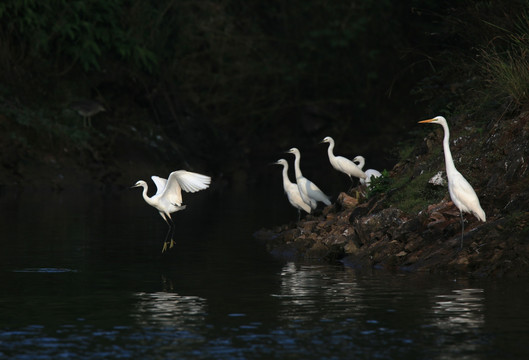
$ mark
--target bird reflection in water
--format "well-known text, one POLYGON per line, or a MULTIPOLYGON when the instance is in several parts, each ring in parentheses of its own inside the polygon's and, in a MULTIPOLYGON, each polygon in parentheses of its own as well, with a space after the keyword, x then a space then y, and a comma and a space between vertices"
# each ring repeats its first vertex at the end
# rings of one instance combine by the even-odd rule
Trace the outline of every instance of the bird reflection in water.
POLYGON ((433 311, 436 316, 436 325, 445 329, 462 326, 475 328, 483 326, 484 320, 483 314, 484 308, 484 293, 483 289, 470 289, 463 289, 453 290, 452 294, 444 295, 437 295, 433 311), (447 315, 445 316, 438 316, 440 315, 447 315))
POLYGON ((184 296, 176 293, 163 292, 139 292, 134 295, 138 299, 136 309, 133 315, 141 324, 148 325, 165 325, 178 328, 189 328, 190 322, 203 324, 206 316, 206 300, 197 296, 184 296))
POLYGON ((297 265, 292 262, 285 265, 280 273, 281 281, 280 294, 274 296, 281 299, 285 310, 280 316, 290 320, 309 320, 314 316, 320 316, 324 312, 326 318, 340 318, 346 316, 353 316, 363 310, 364 306, 361 301, 362 291, 357 282, 353 271, 345 270, 337 273, 335 268, 321 267, 317 265, 297 265), (337 304, 344 304, 338 307, 337 304))
POLYGON ((435 343, 443 348, 443 353, 439 354, 439 358, 446 358, 446 354, 450 354, 475 353, 481 345, 473 335, 481 333, 485 323, 485 316, 484 293, 483 289, 472 288, 454 290, 449 294, 445 294, 435 295, 431 318, 433 327, 438 329, 435 333, 435 343))

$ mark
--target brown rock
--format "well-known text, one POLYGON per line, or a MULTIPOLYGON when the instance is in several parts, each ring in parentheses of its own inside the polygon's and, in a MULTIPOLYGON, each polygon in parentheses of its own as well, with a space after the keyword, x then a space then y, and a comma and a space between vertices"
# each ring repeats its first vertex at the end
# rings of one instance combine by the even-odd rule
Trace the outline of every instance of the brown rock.
POLYGON ((358 204, 358 199, 355 198, 350 196, 343 192, 341 192, 338 197, 337 199, 337 203, 344 208, 353 208, 357 206, 358 204))

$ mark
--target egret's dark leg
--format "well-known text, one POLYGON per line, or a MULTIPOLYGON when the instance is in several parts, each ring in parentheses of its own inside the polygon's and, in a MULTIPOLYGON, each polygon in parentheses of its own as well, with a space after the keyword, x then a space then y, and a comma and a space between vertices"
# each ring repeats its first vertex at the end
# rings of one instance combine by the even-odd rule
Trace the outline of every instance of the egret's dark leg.
POLYGON ((168 239, 170 236, 172 227, 168 221, 165 222, 168 224, 169 228, 164 240, 163 248, 162 249, 162 253, 166 251, 167 249, 167 244, 169 243, 168 239))
POLYGON ((173 237, 174 237, 175 225, 169 213, 168 219, 169 217, 170 229, 170 246, 168 247, 172 248, 174 246, 174 242, 173 237))
POLYGON ((300 221, 301 217, 301 211, 302 210, 298 209, 298 223, 300 221))
POLYGON ((170 243, 170 247, 174 246, 172 238, 173 234, 173 226, 171 217, 164 214, 160 212, 161 215, 169 227, 169 228, 164 240, 164 244, 162 249, 162 253, 166 251, 167 249, 167 244, 170 243), (168 241, 169 237, 171 241, 171 242, 168 241))
POLYGON ((460 249, 463 249, 463 244, 464 228, 464 222, 463 215, 462 211, 460 211, 461 221, 462 228, 461 237, 460 249))

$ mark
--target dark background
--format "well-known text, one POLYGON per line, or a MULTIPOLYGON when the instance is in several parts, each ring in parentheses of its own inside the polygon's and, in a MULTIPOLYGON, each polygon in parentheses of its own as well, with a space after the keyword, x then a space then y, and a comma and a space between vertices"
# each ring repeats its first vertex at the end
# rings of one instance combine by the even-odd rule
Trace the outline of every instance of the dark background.
POLYGON ((358 154, 367 157, 366 168, 390 169, 397 161, 408 156, 405 143, 421 141, 428 129, 417 127, 416 121, 438 115, 450 116, 464 112, 475 119, 487 111, 517 111, 526 103, 524 86, 516 95, 504 85, 513 79, 500 79, 502 65, 526 64, 527 1, 400 1, 378 0, 327 1, 321 0, 266 1, 230 0, 179 1, 115 0, 69 1, 6 0, 0 6, 0 179, 3 185, 42 185, 60 189, 80 182, 122 187, 153 174, 163 175, 180 168, 210 173, 219 184, 256 181, 271 174, 268 163, 285 156, 283 152, 296 145, 302 151, 302 168, 309 172, 324 166, 330 170, 321 138, 332 135, 337 143, 335 153, 352 158, 358 154), (93 117, 91 128, 84 127, 80 116, 67 105, 79 99, 96 99, 108 110, 93 117))

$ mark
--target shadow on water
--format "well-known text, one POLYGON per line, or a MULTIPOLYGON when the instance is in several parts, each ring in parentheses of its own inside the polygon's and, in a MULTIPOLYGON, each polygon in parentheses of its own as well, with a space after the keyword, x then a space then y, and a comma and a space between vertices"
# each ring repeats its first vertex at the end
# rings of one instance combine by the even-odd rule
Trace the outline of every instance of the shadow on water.
POLYGON ((437 277, 421 274, 360 273, 340 265, 285 263, 274 260, 252 236, 254 230, 295 219, 298 215, 282 198, 270 193, 245 189, 196 193, 186 197, 187 209, 174 215, 177 228, 176 246, 164 255, 160 252, 167 227, 156 211, 144 203, 139 191, 129 190, 117 193, 38 193, 2 194, 0 204, 3 216, 0 220, 0 357, 53 359, 67 357, 84 359, 117 358, 194 358, 198 359, 289 358, 319 359, 326 358, 460 358, 475 359, 504 357, 521 359, 528 355, 523 341, 529 334, 526 306, 529 296, 524 280, 495 280, 437 277))

